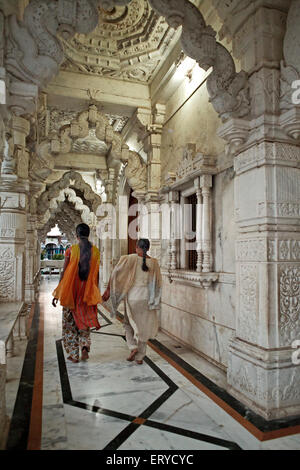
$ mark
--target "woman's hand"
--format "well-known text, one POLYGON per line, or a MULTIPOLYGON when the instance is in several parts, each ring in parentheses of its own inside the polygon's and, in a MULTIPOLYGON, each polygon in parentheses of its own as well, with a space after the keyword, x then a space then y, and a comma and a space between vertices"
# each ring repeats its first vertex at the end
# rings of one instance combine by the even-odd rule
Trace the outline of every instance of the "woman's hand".
POLYGON ((110 295, 110 291, 111 290, 107 289, 106 290, 102 296, 103 301, 105 302, 109 299, 110 295))
POLYGON ((58 302, 58 299, 57 298, 53 298, 52 303, 53 307, 56 307, 58 302))

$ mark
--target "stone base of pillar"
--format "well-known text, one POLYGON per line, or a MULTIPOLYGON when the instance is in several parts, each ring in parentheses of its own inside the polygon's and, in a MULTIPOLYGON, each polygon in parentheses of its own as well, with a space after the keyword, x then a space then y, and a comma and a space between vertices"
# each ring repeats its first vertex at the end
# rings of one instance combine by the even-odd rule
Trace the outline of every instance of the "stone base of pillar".
POLYGON ((296 416, 300 416, 300 365, 294 365, 292 362, 292 354, 296 351, 290 348, 267 350, 245 342, 235 337, 230 343, 229 348, 229 355, 227 376, 228 384, 228 392, 252 410, 267 420, 271 420, 296 416))

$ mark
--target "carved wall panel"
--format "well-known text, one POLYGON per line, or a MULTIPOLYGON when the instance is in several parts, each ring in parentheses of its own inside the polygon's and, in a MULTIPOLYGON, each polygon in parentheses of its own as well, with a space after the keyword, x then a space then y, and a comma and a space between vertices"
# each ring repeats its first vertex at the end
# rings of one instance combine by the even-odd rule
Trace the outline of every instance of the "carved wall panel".
POLYGON ((239 294, 239 301, 240 307, 237 330, 237 336, 255 345, 258 339, 257 336, 258 331, 257 327, 258 295, 257 265, 244 263, 240 265, 239 294))
MULTIPOLYGON (((280 346, 291 346, 293 340, 300 338, 300 269, 299 265, 285 264, 279 266, 279 284, 280 292, 279 296, 280 320, 280 346)), ((285 251, 283 255, 288 254, 285 251)))
POLYGON ((8 247, 0 248, 0 301, 11 301, 15 296, 16 269, 16 259, 12 248, 8 247))

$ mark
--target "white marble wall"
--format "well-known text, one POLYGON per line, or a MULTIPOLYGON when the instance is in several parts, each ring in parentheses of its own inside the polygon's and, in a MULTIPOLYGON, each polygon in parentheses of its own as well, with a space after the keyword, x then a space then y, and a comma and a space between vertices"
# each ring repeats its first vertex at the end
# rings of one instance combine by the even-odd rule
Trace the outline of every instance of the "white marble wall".
MULTIPOLYGON (((232 337, 235 329, 235 251, 236 229, 234 217, 234 175, 233 168, 230 168, 213 177, 212 208, 213 215, 212 234, 212 245, 213 271, 219 273, 219 281, 207 289, 192 286, 176 282, 170 284, 167 276, 164 276, 161 318, 161 328, 168 333, 190 346, 196 351, 208 358, 222 368, 227 367, 229 341, 232 337)), ((163 252, 162 266, 167 268, 167 242, 163 241, 163 252)))
POLYGON ((234 311, 234 285, 220 282, 213 288, 207 290, 195 287, 185 285, 176 282, 169 284, 168 278, 164 275, 164 283, 162 301, 162 306, 160 320, 162 329, 189 346, 222 368, 227 367, 228 353, 228 344, 234 333, 235 316, 234 311))

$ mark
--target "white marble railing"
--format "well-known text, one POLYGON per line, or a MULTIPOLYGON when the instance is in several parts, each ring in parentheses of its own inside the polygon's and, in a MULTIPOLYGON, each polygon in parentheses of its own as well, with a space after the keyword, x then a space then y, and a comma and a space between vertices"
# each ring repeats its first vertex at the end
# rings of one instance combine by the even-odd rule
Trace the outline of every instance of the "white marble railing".
POLYGON ((0 364, 6 364, 6 355, 13 355, 14 341, 14 330, 17 331, 17 335, 21 338, 26 336, 26 327, 24 317, 21 313, 24 303, 22 302, 10 302, 8 303, 0 303, 0 364))
POLYGON ((0 448, 2 448, 4 436, 7 427, 6 406, 5 396, 6 374, 7 357, 14 355, 14 334, 21 339, 26 337, 26 323, 27 317, 26 312, 23 316, 24 309, 23 311, 24 302, 9 302, 7 303, 0 303, 0 448))
POLYGON ((63 269, 64 263, 64 259, 60 260, 41 260, 41 270, 45 271, 44 270, 46 269, 49 270, 50 275, 52 271, 54 269, 55 269, 59 270, 60 274, 63 269))

